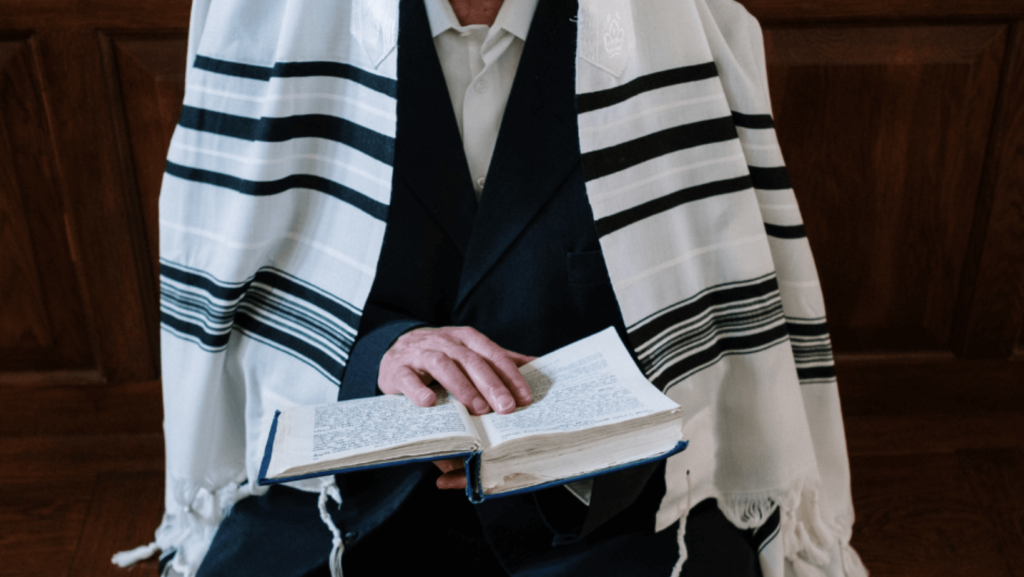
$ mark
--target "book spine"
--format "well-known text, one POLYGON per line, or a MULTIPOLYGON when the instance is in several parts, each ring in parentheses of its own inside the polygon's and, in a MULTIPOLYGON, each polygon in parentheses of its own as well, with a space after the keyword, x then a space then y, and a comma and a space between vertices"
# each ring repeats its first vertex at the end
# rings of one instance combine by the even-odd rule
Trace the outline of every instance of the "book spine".
POLYGON ((272 450, 278 424, 278 420, 282 412, 278 410, 275 414, 270 430, 265 450, 258 475, 258 483, 262 485, 265 484, 267 474, 272 454, 272 450))
POLYGON ((468 498, 471 503, 476 504, 482 503, 484 499, 481 486, 480 477, 480 470, 481 452, 477 452, 467 457, 464 462, 467 480, 466 485, 466 493, 468 498))

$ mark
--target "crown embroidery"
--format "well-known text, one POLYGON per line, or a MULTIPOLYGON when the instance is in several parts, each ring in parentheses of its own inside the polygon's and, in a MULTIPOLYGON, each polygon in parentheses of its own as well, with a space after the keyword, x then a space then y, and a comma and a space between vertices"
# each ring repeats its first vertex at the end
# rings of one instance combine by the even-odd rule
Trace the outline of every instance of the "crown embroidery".
POLYGON ((625 46, 625 39, 626 33, 620 22, 620 17, 618 11, 613 15, 608 15, 605 26, 606 30, 603 36, 604 45, 605 49, 609 56, 617 56, 621 54, 625 46))

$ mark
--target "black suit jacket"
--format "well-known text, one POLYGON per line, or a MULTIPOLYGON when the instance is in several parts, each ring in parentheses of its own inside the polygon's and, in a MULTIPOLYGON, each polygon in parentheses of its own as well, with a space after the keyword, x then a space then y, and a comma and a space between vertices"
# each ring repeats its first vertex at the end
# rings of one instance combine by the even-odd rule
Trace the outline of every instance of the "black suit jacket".
MULTIPOLYGON (((575 97, 576 3, 563 1, 539 2, 508 102, 481 201, 478 207, 450 99, 421 0, 403 0, 400 11, 397 130, 393 186, 387 229, 375 279, 341 387, 341 400, 375 395, 379 362, 390 344, 404 332, 418 326, 471 325, 503 347, 529 355, 541 355, 613 325, 624 339, 625 329, 604 263, 584 185, 577 131, 575 97)), ((664 492, 663 465, 650 465, 596 478, 590 507, 584 507, 562 488, 490 500, 476 508, 499 558, 509 569, 538 558, 585 550, 599 540, 622 532, 653 531, 654 513, 664 492)), ((439 474, 429 463, 337 476, 343 497, 342 521, 353 542, 387 518, 424 476, 439 474)))

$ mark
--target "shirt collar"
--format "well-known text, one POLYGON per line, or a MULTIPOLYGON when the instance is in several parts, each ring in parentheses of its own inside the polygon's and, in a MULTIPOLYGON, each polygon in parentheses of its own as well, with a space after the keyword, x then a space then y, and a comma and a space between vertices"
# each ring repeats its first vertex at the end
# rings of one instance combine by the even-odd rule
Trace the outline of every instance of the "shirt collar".
MULTIPOLYGON (((525 41, 531 24, 538 0, 504 0, 504 1, 495 20, 494 27, 502 28, 517 37, 525 41)), ((456 29, 461 28, 448 0, 424 0, 432 36, 436 37, 449 29, 456 29)))

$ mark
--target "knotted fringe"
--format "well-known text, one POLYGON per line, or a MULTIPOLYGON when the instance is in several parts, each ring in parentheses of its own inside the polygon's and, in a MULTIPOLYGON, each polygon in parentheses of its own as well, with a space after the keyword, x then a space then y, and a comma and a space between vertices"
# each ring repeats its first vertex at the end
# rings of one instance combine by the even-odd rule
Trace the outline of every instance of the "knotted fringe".
POLYGON ((112 559, 112 563, 122 568, 126 568, 142 560, 147 559, 158 551, 159 547, 155 541, 147 545, 140 546, 131 550, 119 552, 113 555, 112 559))
POLYGON ((687 504, 684 512, 678 521, 679 523, 678 536, 679 558, 671 573, 671 577, 679 577, 685 563, 688 558, 688 551, 685 544, 685 537, 686 525, 689 511, 691 507, 691 492, 690 471, 686 470, 687 492, 687 504))
POLYGON ((336 526, 327 510, 327 504, 328 496, 336 502, 340 508, 342 501, 339 490, 333 476, 328 476, 323 479, 318 501, 318 506, 321 519, 332 533, 332 549, 330 553, 328 563, 332 577, 343 577, 341 562, 341 558, 344 548, 340 530, 336 526))
POLYGON ((160 525, 156 530, 155 541, 128 551, 119 552, 112 557, 112 563, 121 567, 127 567, 151 556, 159 550, 176 552, 168 567, 185 577, 193 577, 206 553, 223 518, 237 501, 249 494, 238 482, 229 484, 213 492, 203 487, 196 488, 168 479, 174 486, 174 500, 180 507, 176 510, 168 508, 160 525))
POLYGON ((842 566, 845 577, 868 577, 868 572, 857 554, 849 544, 852 528, 852 520, 848 523, 841 519, 825 521, 819 500, 820 482, 813 472, 809 472, 798 478, 789 488, 764 493, 732 495, 719 499, 719 506, 725 517, 739 529, 757 528, 764 524, 777 506, 780 510, 780 536, 785 557, 790 562, 797 577, 826 577, 821 567, 829 565, 832 560, 831 551, 836 545, 841 556, 842 566))

